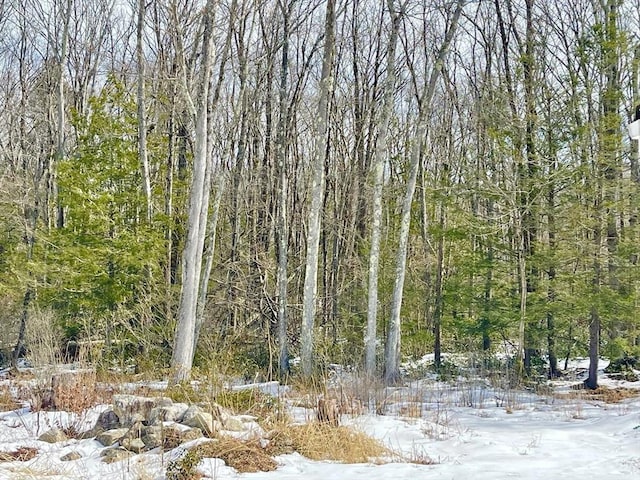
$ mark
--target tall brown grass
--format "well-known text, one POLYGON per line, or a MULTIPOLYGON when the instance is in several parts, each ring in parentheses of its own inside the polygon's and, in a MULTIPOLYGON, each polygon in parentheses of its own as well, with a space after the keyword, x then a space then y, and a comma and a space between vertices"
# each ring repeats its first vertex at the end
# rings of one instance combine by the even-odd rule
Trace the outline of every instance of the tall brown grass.
POLYGON ((336 427, 329 425, 314 422, 300 425, 280 425, 270 432, 270 444, 266 449, 274 455, 295 451, 308 458, 315 460, 327 460, 344 463, 357 463, 380 462, 382 458, 392 453, 380 442, 362 432, 343 426, 336 427))

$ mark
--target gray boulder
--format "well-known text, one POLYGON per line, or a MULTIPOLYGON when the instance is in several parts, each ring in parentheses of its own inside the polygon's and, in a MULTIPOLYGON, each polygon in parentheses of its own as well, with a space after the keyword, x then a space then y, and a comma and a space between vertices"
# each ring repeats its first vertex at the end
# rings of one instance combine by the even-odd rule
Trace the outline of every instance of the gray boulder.
POLYGON ((109 448, 103 450, 100 454, 103 462, 108 464, 117 462, 128 458, 132 453, 122 448, 109 448))
POLYGON ((120 428, 106 431, 99 434, 95 439, 104 446, 109 447, 113 445, 126 435, 129 430, 128 428, 120 428))
POLYGON ((159 405, 151 410, 147 419, 150 425, 157 425, 163 422, 177 422, 181 421, 189 406, 183 403, 173 403, 169 405, 159 405))
POLYGON ((55 428, 47 431, 42 434, 38 437, 38 440, 49 443, 55 443, 62 442, 68 440, 68 436, 60 429, 55 428))

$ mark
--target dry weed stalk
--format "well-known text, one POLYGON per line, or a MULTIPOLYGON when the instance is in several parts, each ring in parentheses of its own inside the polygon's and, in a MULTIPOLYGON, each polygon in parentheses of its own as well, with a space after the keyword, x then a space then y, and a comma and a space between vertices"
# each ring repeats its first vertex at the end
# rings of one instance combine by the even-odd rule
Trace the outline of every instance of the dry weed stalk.
POLYGON ((261 471, 266 472, 276 470, 277 464, 274 460, 261 445, 259 441, 254 440, 246 441, 230 437, 221 437, 213 441, 204 443, 194 448, 202 458, 219 458, 225 461, 226 464, 241 473, 252 473, 261 471))
POLYGON ((316 417, 318 422, 330 425, 336 427, 340 424, 340 412, 338 406, 337 399, 333 398, 318 398, 316 417))
POLYGON ((0 452, 0 462, 9 462, 18 461, 22 462, 30 460, 34 458, 39 452, 38 448, 28 447, 21 447, 16 450, 11 452, 0 452))
POLYGON ((310 423, 301 425, 281 425, 269 433, 270 443, 267 450, 274 455, 296 451, 302 455, 314 460, 326 460, 347 463, 364 463, 372 461, 378 461, 382 458, 390 455, 389 450, 377 440, 359 431, 343 426, 336 427, 319 423, 310 423))

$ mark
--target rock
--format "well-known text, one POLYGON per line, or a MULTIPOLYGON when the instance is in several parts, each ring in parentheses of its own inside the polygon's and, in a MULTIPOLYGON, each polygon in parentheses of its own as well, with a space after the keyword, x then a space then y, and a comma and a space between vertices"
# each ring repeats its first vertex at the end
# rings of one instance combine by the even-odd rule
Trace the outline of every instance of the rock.
POLYGON ((180 422, 184 423, 190 421, 197 413, 201 413, 205 411, 204 410, 203 408, 196 405, 190 405, 187 409, 183 415, 182 421, 180 422))
POLYGON ((120 440, 120 445, 127 450, 134 453, 140 453, 145 449, 146 445, 141 438, 126 438, 126 437, 120 440))
POLYGON ((123 460, 127 458, 132 454, 128 451, 122 448, 109 448, 103 450, 100 455, 103 459, 102 461, 109 464, 123 460))
POLYGON ((195 428, 184 429, 180 433, 180 437, 181 443, 184 443, 201 438, 203 437, 203 433, 201 429, 193 427, 195 428))
POLYGON ((145 427, 142 432, 141 439, 145 446, 149 450, 163 446, 164 440, 164 429, 159 425, 154 425, 145 427))
POLYGON ((143 451, 146 446, 144 442, 141 438, 144 434, 146 427, 140 422, 136 422, 130 427, 122 437, 118 440, 120 445, 124 448, 135 453, 139 453, 143 451))
POLYGON ((258 417, 251 415, 246 414, 243 414, 239 415, 235 415, 235 417, 239 419, 243 422, 248 423, 253 422, 257 422, 258 418, 258 417))
POLYGON ((157 425, 163 422, 177 422, 181 421, 189 406, 183 403, 176 403, 169 405, 159 405, 151 410, 148 417, 148 423, 151 425, 157 425))
POLYGON ((137 422, 142 422, 146 421, 152 409, 156 407, 157 399, 132 395, 125 395, 121 394, 113 396, 113 410, 119 419, 121 426, 130 426, 137 422))
POLYGON ((96 437, 96 440, 104 446, 108 447, 113 445, 126 435, 130 430, 127 428, 120 428, 118 429, 114 429, 103 432, 96 437))
MULTIPOLYGON (((167 397, 158 397, 156 400, 156 406, 159 407, 168 407, 174 404, 173 400, 171 398, 167 397)), ((181 404, 184 405, 186 404, 181 404)))
POLYGON ((239 432, 245 430, 245 426, 244 422, 240 419, 236 417, 232 416, 228 416, 223 422, 223 427, 225 430, 239 432))
POLYGON ((68 436, 60 429, 55 428, 47 431, 42 434, 38 437, 38 440, 49 443, 55 443, 62 442, 68 440, 68 436))
MULTIPOLYGON (((179 424, 167 425, 169 426, 159 425, 144 426, 141 432, 140 439, 144 444, 145 450, 151 450, 155 448, 161 447, 166 450, 172 449, 186 442, 204 437, 202 431, 198 428, 189 427, 179 424)), ((120 442, 125 447, 124 439, 120 442)))
POLYGON ((82 456, 79 452, 75 451, 73 451, 68 453, 60 458, 61 461, 74 461, 79 459, 83 457, 82 456))
POLYGON ((145 427, 141 422, 135 422, 129 429, 125 435, 126 438, 140 438, 145 427))
POLYGON ((261 426, 257 422, 251 421, 253 422, 246 422, 244 425, 244 429, 245 437, 251 439, 261 439, 265 437, 265 432, 261 426))
POLYGON ((219 430, 221 426, 220 422, 214 420, 212 414, 202 411, 195 411, 187 417, 186 413, 182 421, 183 424, 192 427, 199 428, 206 436, 212 436, 219 430))
POLYGON ((99 427, 103 431, 110 430, 121 427, 120 420, 117 414, 111 409, 104 411, 100 414, 96 423, 96 427, 99 427))

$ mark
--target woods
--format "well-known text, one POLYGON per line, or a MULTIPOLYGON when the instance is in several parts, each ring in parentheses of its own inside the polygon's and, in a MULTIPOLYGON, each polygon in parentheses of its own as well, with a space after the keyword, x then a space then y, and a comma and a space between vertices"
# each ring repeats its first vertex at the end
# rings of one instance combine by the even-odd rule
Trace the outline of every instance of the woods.
POLYGON ((638 146, 625 132, 639 98, 638 67, 640 13, 633 2, 618 0, 545 2, 538 0, 447 1, 291 0, 164 0, 155 2, 0 0, 0 283, 2 351, 15 364, 21 355, 49 352, 53 360, 85 360, 106 368, 168 368, 175 384, 189 379, 194 369, 231 368, 244 375, 285 376, 293 372, 308 377, 334 363, 348 364, 390 384, 402 379, 401 363, 433 352, 435 370, 446 368, 447 353, 464 352, 491 369, 494 356, 507 357, 516 377, 557 376, 570 356, 590 356, 588 388, 597 388, 597 359, 640 355, 638 209, 640 204, 638 146))

